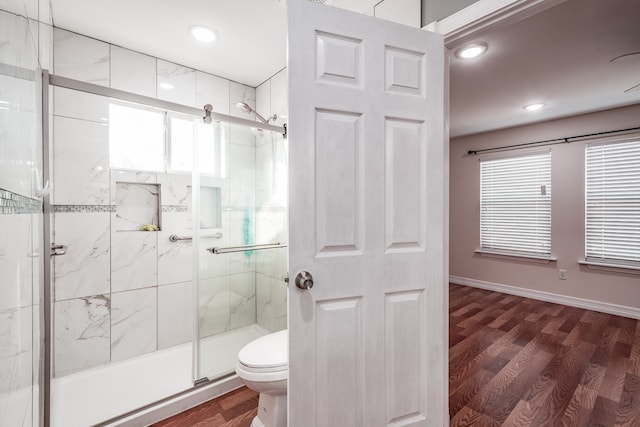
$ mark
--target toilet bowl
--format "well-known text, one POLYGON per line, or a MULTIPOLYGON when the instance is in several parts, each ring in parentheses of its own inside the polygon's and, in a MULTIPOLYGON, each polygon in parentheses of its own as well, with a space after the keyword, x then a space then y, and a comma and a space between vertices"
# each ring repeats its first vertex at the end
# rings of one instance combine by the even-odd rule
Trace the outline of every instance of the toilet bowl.
POLYGON ((288 336, 287 329, 263 336, 251 342, 240 350, 236 367, 236 373, 247 387, 259 393, 258 413, 252 422, 251 427, 287 427, 287 390, 288 368, 288 336))

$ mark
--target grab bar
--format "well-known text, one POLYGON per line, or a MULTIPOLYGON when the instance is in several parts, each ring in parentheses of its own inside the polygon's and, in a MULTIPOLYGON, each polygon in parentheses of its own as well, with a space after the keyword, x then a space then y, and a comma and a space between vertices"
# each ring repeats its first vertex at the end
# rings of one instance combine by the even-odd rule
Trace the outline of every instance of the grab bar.
POLYGON ((268 249, 279 248, 283 248, 287 247, 287 244, 282 242, 276 242, 278 243, 262 244, 249 245, 226 247, 212 247, 207 249, 210 253, 215 254, 220 254, 236 252, 242 252, 247 251, 268 249))
MULTIPOLYGON (((193 237, 191 236, 181 236, 174 234, 173 234, 169 236, 169 240, 172 242, 183 241, 188 241, 193 239, 193 237)), ((222 238, 223 235, 222 232, 218 232, 210 236, 201 236, 201 238, 215 238, 217 239, 222 238)))

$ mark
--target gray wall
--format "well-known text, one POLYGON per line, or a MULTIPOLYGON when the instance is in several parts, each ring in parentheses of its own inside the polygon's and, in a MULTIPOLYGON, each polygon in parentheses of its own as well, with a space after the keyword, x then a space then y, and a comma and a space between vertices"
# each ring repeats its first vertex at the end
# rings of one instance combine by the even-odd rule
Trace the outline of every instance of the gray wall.
POLYGON ((476 2, 478 0, 422 0, 422 26, 426 25, 434 21, 438 21, 476 2))
POLYGON ((522 142, 541 140, 627 128, 637 126, 640 115, 640 104, 632 106, 452 139, 451 143, 450 170, 450 274, 456 277, 522 288, 536 292, 541 292, 586 300, 602 304, 628 308, 630 312, 640 312, 640 279, 638 275, 592 270, 577 263, 584 258, 585 209, 584 204, 584 153, 586 141, 551 146, 552 164, 552 254, 558 258, 557 262, 543 263, 524 262, 516 259, 504 259, 480 256, 474 252, 480 245, 479 206, 480 168, 478 156, 466 156, 467 150, 501 146, 522 142), (558 269, 567 269, 567 280, 558 280, 558 269))

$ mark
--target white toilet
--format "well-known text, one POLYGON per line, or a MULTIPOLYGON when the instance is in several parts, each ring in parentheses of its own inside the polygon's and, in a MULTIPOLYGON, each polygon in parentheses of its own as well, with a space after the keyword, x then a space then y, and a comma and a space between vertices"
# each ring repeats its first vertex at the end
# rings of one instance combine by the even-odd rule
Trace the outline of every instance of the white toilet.
POLYGON ((284 330, 263 336, 251 342, 242 348, 238 355, 238 361, 236 365, 236 372, 247 387, 260 393, 259 398, 258 415, 253 419, 251 427, 287 427, 287 390, 288 368, 288 331, 284 330))

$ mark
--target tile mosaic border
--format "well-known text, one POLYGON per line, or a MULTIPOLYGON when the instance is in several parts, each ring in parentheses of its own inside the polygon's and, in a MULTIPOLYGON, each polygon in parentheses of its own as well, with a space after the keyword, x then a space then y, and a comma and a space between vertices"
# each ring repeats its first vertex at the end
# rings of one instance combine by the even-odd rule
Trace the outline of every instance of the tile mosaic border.
POLYGON ((162 212, 186 212, 190 211, 189 206, 181 205, 162 205, 162 212))
POLYGON ((41 200, 34 199, 14 193, 8 190, 0 189, 0 214, 34 214, 43 213, 43 204, 41 200))
MULTIPOLYGON (((53 211, 56 213, 100 213, 98 212, 112 213, 116 213, 116 205, 53 205, 53 211)), ((179 205, 162 205, 162 212, 189 212, 189 206, 179 205)))
POLYGON ((100 212, 109 213, 116 213, 116 205, 54 205, 52 210, 56 213, 102 213, 100 212))

